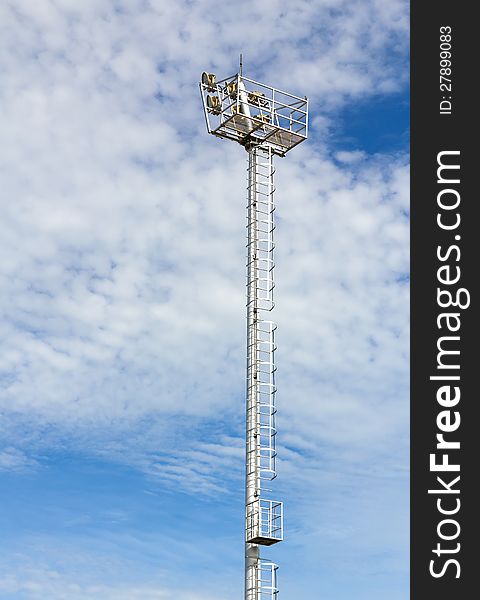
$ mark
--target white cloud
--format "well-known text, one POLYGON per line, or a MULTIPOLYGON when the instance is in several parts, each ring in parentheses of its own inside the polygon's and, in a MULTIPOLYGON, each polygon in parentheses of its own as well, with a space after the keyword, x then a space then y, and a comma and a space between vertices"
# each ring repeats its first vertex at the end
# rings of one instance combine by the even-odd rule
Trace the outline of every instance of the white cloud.
MULTIPOLYGON (((211 165, 199 171, 195 161, 179 168, 185 172, 175 181, 174 199, 153 172, 141 174, 145 191, 135 197, 127 191, 133 174, 124 172, 125 186, 104 182, 99 172, 94 175, 91 189, 95 203, 74 187, 66 197, 21 198, 4 219, 6 234, 24 231, 25 246, 5 249, 18 266, 4 278, 5 311, 10 317, 1 327, 8 342, 2 361, 5 375, 4 407, 62 426, 106 426, 126 418, 134 422, 146 414, 208 416, 221 419, 239 406, 243 395, 243 338, 244 228, 241 153, 226 153, 224 169, 211 165), (77 230, 54 224, 64 202, 82 214, 77 230), (94 182, 104 183, 105 204, 118 202, 113 218, 107 218, 94 182), (44 242, 50 251, 39 259, 35 252, 44 242)), ((408 269, 408 234, 405 189, 408 174, 401 161, 389 165, 365 160, 357 172, 347 173, 309 147, 295 160, 278 161, 277 293, 279 404, 288 426, 294 423, 316 436, 323 422, 326 437, 351 438, 380 430, 368 414, 379 416, 378 405, 385 407, 385 420, 396 422, 389 403, 399 399, 394 386, 406 381, 407 288, 396 280, 408 269), (344 412, 366 417, 364 434, 357 419, 354 429, 343 418, 344 412), (322 411, 312 399, 320 394, 322 411), (331 419, 338 419, 338 428, 331 428, 331 419)))
POLYGON ((6 447, 0 450, 0 470, 21 472, 31 468, 38 464, 34 458, 28 456, 22 451, 16 448, 10 447, 6 447))
MULTIPOLYGON (((4 341, 0 364, 0 406, 8 426, 0 465, 9 471, 31 463, 48 448, 65 447, 126 463, 181 489, 208 494, 230 491, 229 477, 240 478, 244 382, 244 295, 245 153, 238 147, 206 136, 196 82, 203 68, 227 74, 235 71, 238 52, 244 50, 247 72, 254 77, 311 97, 316 131, 331 127, 335 109, 350 101, 402 89, 405 83, 408 22, 405 1, 380 0, 242 3, 186 2, 76 2, 72 0, 28 2, 8 2, 0 6, 2 86, 0 94, 2 203, 0 228, 1 336, 4 341), (205 440, 203 424, 214 424, 205 440)), ((305 531, 323 501, 335 506, 333 496, 323 500, 326 485, 348 488, 349 472, 377 459, 381 466, 364 476, 387 480, 390 467, 402 478, 406 462, 408 315, 408 173, 405 156, 368 156, 360 151, 327 153, 326 138, 316 137, 277 162, 277 299, 280 472, 279 484, 289 489, 297 481, 305 518, 295 525, 305 531)), ((135 586, 125 592, 40 572, 2 579, 4 593, 26 593, 28 598, 123 598, 171 598, 169 590, 135 586)), ((327 540, 344 534, 328 530, 324 518, 318 529, 327 540)))
POLYGON ((358 150, 353 151, 340 151, 336 153, 335 157, 339 162, 347 164, 353 164, 358 162, 361 160, 366 158, 365 152, 358 150))
POLYGON ((43 600, 47 598, 51 600, 175 600, 180 592, 185 600, 195 600, 220 599, 220 595, 214 597, 211 593, 205 594, 187 590, 169 589, 162 586, 140 585, 94 585, 86 584, 70 576, 51 569, 40 569, 36 568, 26 570, 10 575, 0 577, 0 594, 9 594, 10 599, 12 594, 30 600, 43 600))

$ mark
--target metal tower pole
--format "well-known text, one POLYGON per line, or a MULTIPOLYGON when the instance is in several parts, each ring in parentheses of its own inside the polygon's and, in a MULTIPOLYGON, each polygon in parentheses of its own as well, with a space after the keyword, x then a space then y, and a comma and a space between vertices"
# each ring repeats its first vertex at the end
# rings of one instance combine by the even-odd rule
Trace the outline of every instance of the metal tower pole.
MULTIPOLYGON (((248 542, 256 536, 261 537, 262 521, 267 520, 267 529, 271 528, 272 514, 268 507, 261 507, 261 486, 263 480, 271 480, 276 476, 275 461, 275 422, 274 339, 275 323, 264 318, 274 308, 273 295, 274 244, 273 240, 274 222, 274 182, 273 153, 268 145, 248 146, 247 255, 247 374, 246 407, 246 526, 245 571, 245 600, 261 600, 267 596, 274 597, 277 591, 275 579, 276 567, 273 563, 262 564, 259 544, 248 542)), ((258 539, 262 545, 266 541, 258 539)))
POLYGON ((277 564, 260 557, 260 547, 273 545, 283 540, 283 503, 264 497, 264 492, 272 492, 263 487, 264 482, 276 478, 275 375, 275 323, 267 318, 274 307, 273 295, 274 283, 274 179, 273 154, 283 156, 307 138, 308 126, 308 100, 244 77, 241 58, 239 73, 218 81, 214 73, 203 72, 199 85, 208 132, 220 138, 236 141, 248 151, 247 263, 246 463, 245 504, 245 600, 276 600, 278 592, 276 576, 277 564))

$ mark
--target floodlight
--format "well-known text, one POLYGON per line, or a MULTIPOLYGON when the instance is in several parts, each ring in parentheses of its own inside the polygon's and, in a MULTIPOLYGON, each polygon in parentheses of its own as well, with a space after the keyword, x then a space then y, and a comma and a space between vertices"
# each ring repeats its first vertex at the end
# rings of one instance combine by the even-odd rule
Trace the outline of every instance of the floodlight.
POLYGON ((201 81, 202 79, 202 84, 206 85, 209 89, 215 88, 216 80, 216 75, 211 73, 204 72, 203 71, 201 81))
POLYGON ((221 105, 220 98, 217 96, 212 96, 208 95, 207 98, 207 106, 209 110, 217 114, 220 110, 221 105))

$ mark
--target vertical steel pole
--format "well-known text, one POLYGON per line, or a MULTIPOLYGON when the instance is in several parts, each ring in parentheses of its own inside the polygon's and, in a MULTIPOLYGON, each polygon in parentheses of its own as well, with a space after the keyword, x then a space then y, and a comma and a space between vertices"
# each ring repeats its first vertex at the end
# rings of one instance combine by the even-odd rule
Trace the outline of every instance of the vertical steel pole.
MULTIPOLYGON (((261 412, 267 408, 272 413, 268 417, 268 425, 272 425, 273 413, 274 385, 272 381, 274 369, 273 358, 274 346, 273 337, 269 337, 267 346, 269 359, 265 360, 265 327, 274 328, 274 324, 261 318, 261 313, 270 311, 273 307, 273 176, 272 153, 269 147, 259 145, 248 148, 247 260, 247 354, 246 411, 246 521, 253 531, 259 532, 261 516, 259 502, 261 494, 261 483, 262 469, 266 469, 269 474, 263 473, 268 478, 275 477, 274 460, 275 452, 270 435, 274 435, 274 428, 268 429, 269 435, 265 436, 265 423, 261 421, 261 412), (265 380, 265 363, 269 365, 268 383, 265 380), (269 443, 264 447, 265 441, 266 436, 269 443), (262 464, 266 456, 268 464, 262 464)), ((245 555, 245 600, 261 600, 261 569, 259 544, 246 542, 245 555)))
MULTIPOLYGON (((246 410, 246 494, 245 503, 246 523, 249 516, 249 506, 260 496, 259 484, 258 443, 259 445, 257 406, 257 368, 256 363, 258 304, 257 271, 257 240, 258 236, 257 225, 257 164, 258 156, 256 147, 251 147, 248 151, 248 184, 247 207, 247 355, 246 410)), ((259 600, 257 576, 259 559, 259 545, 245 542, 245 600, 259 600)))

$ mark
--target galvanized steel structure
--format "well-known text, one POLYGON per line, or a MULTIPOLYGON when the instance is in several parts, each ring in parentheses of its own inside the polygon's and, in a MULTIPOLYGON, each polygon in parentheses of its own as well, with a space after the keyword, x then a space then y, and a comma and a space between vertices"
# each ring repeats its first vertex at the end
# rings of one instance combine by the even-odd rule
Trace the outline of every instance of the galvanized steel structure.
POLYGON ((208 133, 240 143, 248 152, 247 235, 247 369, 246 414, 245 559, 245 600, 275 600, 278 593, 276 564, 259 556, 261 546, 270 546, 283 540, 283 503, 264 497, 264 492, 269 492, 264 483, 276 478, 275 373, 275 323, 268 318, 274 307, 273 293, 274 289, 274 176, 273 155, 282 156, 307 138, 308 118, 308 100, 279 90, 244 77, 240 61, 240 73, 218 81, 213 74, 203 72, 200 87, 208 133))

